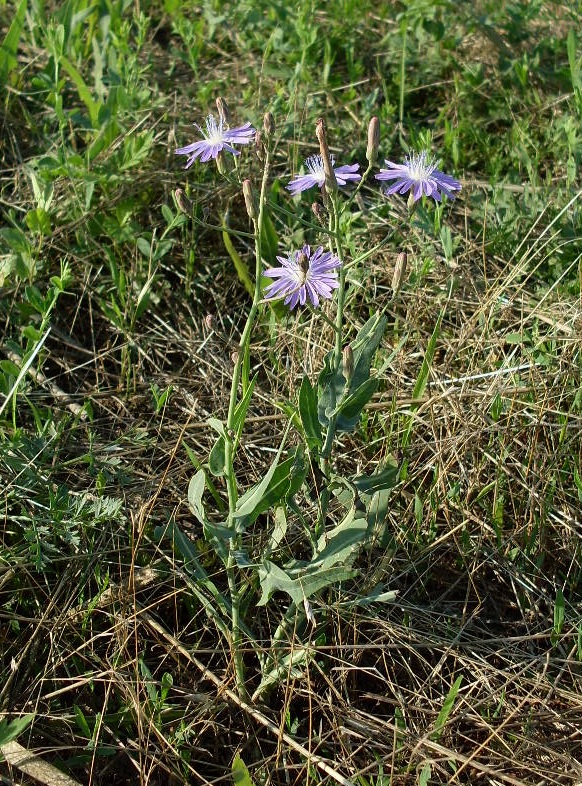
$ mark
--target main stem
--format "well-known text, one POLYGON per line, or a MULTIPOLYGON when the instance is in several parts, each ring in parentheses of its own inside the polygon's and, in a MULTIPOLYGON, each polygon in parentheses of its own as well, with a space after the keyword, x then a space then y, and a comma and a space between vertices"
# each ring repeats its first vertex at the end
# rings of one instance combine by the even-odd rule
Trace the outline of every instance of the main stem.
MULTIPOLYGON (((252 330, 261 298, 262 256, 262 242, 261 238, 264 216, 266 192, 270 162, 270 151, 265 151, 265 163, 261 185, 258 216, 253 221, 253 227, 255 243, 255 286, 252 304, 240 339, 237 357, 234 365, 226 427, 225 466, 229 508, 228 519, 228 527, 232 530, 236 529, 235 514, 238 497, 237 483, 234 468, 234 462, 242 426, 235 427, 235 414, 238 401, 238 391, 244 367, 248 362, 252 330)), ((241 595, 237 581, 237 569, 236 554, 241 548, 241 533, 237 533, 229 541, 229 548, 226 566, 227 578, 231 603, 231 644, 235 670, 237 692, 241 699, 248 700, 248 693, 246 689, 242 645, 240 606, 241 595)))
MULTIPOLYGON (((343 338, 343 313, 345 300, 346 274, 344 263, 339 267, 339 285, 337 291, 337 306, 335 322, 335 342, 332 369, 332 378, 330 386, 330 405, 333 410, 336 406, 335 387, 335 379, 342 362, 343 338)), ((337 416, 333 415, 329 419, 326 434, 325 441, 320 454, 320 467, 325 477, 329 479, 331 468, 331 457, 336 428, 337 416)), ((336 193, 329 194, 330 210, 329 235, 333 245, 333 249, 339 259, 342 260, 342 248, 338 233, 339 225, 339 210, 336 193)), ((325 532, 325 524, 330 497, 328 483, 325 483, 320 494, 318 517, 315 532, 316 540, 325 532)))

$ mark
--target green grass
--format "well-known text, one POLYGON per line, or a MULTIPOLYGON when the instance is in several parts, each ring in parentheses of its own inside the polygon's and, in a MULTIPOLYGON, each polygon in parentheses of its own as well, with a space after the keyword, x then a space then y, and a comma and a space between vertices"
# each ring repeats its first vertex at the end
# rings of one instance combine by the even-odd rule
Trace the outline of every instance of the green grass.
MULTIPOLYGON (((580 171, 582 163, 582 52, 579 3, 521 2, 282 2, 195 3, 68 0, 62 3, 0 0, 0 486, 3 490, 0 550, 0 773, 3 782, 28 783, 4 733, 14 730, 21 745, 38 756, 48 784, 52 764, 80 783, 400 784, 423 783, 580 784, 582 640, 582 447, 580 171), (306 156, 317 151, 315 119, 325 117, 337 163, 365 159, 367 123, 373 114, 382 120, 381 159, 400 160, 407 148, 429 143, 464 187, 456 202, 407 215, 405 199, 380 200, 372 181, 363 190, 347 235, 352 258, 381 244, 351 275, 346 320, 352 335, 376 310, 384 308, 388 326, 375 363, 379 386, 357 431, 343 436, 338 466, 349 477, 395 460, 400 480, 378 509, 376 539, 358 554, 359 579, 311 596, 318 626, 283 630, 276 648, 268 648, 290 598, 277 592, 266 607, 255 607, 261 590, 248 569, 242 605, 256 635, 243 655, 251 688, 260 684, 259 658, 271 658, 277 678, 255 706, 237 697, 227 630, 228 588, 224 570, 188 506, 189 479, 202 467, 214 485, 204 500, 216 523, 226 500, 224 478, 211 476, 207 460, 217 437, 207 418, 226 418, 234 351, 251 301, 232 260, 252 268, 253 243, 239 185, 218 178, 214 166, 195 165, 187 174, 173 149, 188 142, 219 94, 225 97, 236 120, 260 126, 267 109, 275 116, 277 147, 268 195, 271 226, 265 254, 272 263, 277 246, 294 247, 312 237, 311 198, 293 202, 283 188, 306 156), (397 254, 408 252, 407 276, 393 301, 391 283, 397 254), (399 594, 390 603, 367 602, 380 587, 399 594), (174 191, 182 188, 193 218, 181 212, 174 191)), ((304 311, 297 317, 265 309, 251 343, 251 370, 258 373, 236 464, 245 489, 264 477, 285 432, 285 407, 297 401, 304 372, 314 381, 334 340, 330 328, 304 311)), ((270 541, 295 556, 303 541, 299 516, 285 523, 263 512, 246 534, 248 553, 258 559, 270 541)), ((240 157, 256 182, 260 167, 250 154, 240 157)))

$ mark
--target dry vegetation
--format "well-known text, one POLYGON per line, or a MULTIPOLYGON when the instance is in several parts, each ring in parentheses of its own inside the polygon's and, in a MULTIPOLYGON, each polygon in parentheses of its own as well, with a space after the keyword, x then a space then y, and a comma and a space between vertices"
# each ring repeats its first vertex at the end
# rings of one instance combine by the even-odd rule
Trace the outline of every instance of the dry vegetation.
MULTIPOLYGON (((187 452, 205 462, 215 439, 206 418, 225 417, 234 350, 248 301, 217 233, 190 223, 175 230, 173 248, 160 260, 149 306, 135 321, 129 318, 149 267, 133 241, 146 227, 164 230, 159 210, 185 180, 170 152, 192 118, 192 73, 185 62, 171 64, 182 41, 163 13, 149 40, 168 90, 184 80, 170 102, 171 120, 156 109, 133 122, 155 127, 155 157, 101 188, 91 211, 68 209, 76 189, 73 176, 55 177, 54 231, 40 239, 36 284, 44 293, 63 260, 69 262, 75 281, 58 301, 40 363, 33 365, 14 411, 8 406, 1 423, 0 481, 6 488, 0 552, 0 710, 10 716, 34 712, 35 722, 18 740, 41 759, 33 778, 6 748, 1 783, 57 783, 51 762, 80 784, 227 784, 237 751, 257 784, 483 784, 580 786, 582 782, 582 500, 581 304, 575 253, 579 197, 560 215, 575 191, 560 180, 558 204, 551 205, 547 182, 530 183, 527 162, 510 182, 487 186, 489 174, 464 158, 464 195, 445 210, 457 246, 449 258, 427 226, 407 229, 404 204, 378 210, 375 187, 364 188, 361 206, 367 230, 358 247, 392 233, 395 243, 372 258, 349 292, 347 321, 356 329, 374 309, 386 309, 388 326, 377 363, 382 383, 358 431, 344 438, 338 464, 354 471, 393 455, 403 469, 377 542, 360 554, 361 578, 312 599, 320 614, 317 627, 290 637, 289 648, 308 647, 309 660, 301 675, 290 673, 258 704, 244 703, 235 694, 230 651, 196 596, 196 577, 171 539, 172 526, 195 540, 207 568, 221 587, 225 580, 188 507, 186 493, 194 468, 187 452), (125 270, 130 291, 121 328, 104 307, 115 288, 110 256, 125 270), (439 314, 442 320, 426 388, 419 399, 412 395, 439 314), (409 253, 408 276, 398 297, 387 305, 396 250, 409 253), (348 605, 381 583, 399 594, 391 604, 348 605), (76 509, 75 538, 50 540, 60 510, 64 529, 76 509), (119 220, 130 201, 129 234, 108 238, 115 215, 119 220), (39 567, 32 532, 42 520, 47 562, 39 567), (557 265, 563 243, 575 263, 557 265), (156 412, 155 396, 169 388, 169 396, 156 412), (503 218, 522 211, 503 235, 503 218)), ((281 403, 295 398, 303 371, 315 375, 332 341, 329 330, 303 312, 262 328, 253 343, 253 363, 260 374, 238 461, 244 487, 256 481, 269 464, 285 425, 281 403)), ((4 100, 2 189, 6 226, 34 204, 25 165, 38 150, 34 134, 17 133, 36 105, 17 92, 4 100)), ((222 57, 215 83, 236 104, 235 84, 249 93, 249 72, 262 73, 260 115, 276 82, 250 38, 247 43, 217 35, 202 52, 200 74, 208 74, 213 58, 222 57)), ((292 129, 292 101, 277 117, 280 138, 308 141, 313 118, 326 108, 330 126, 344 124, 353 149, 361 150, 362 102, 349 91, 323 89, 294 97, 310 107, 292 129)), ((33 321, 26 281, 14 274, 0 288, 3 361, 22 357, 22 328, 33 321)), ((230 203, 233 227, 246 228, 241 197, 193 169, 189 192, 208 225, 220 223, 220 207, 230 203)), ((287 599, 248 612, 266 647, 287 599)), ((258 554, 273 519, 265 514, 249 535, 249 552, 258 554)), ((380 73, 361 56, 367 95, 381 85, 380 73)), ((20 60, 38 74, 47 55, 23 50, 20 60)), ((562 33, 540 23, 543 13, 531 27, 539 42, 562 33)), ((374 38, 377 56, 397 32, 382 16, 386 39, 374 38)), ((245 653, 250 683, 258 679, 255 650, 245 653)), ((282 142, 275 171, 284 179, 288 166, 282 142)), ((467 40, 457 70, 477 56, 467 40)), ((488 57, 493 80, 506 50, 488 57)), ((486 154, 464 129, 477 162, 486 154)), ((537 65, 535 90, 543 89, 544 60, 537 65)), ((101 153, 103 167, 122 136, 101 153)), ((560 7, 564 38, 572 21, 560 7)), ((422 102, 410 109, 422 127, 422 102)), ((275 218, 281 235, 285 214, 280 209, 275 218)))

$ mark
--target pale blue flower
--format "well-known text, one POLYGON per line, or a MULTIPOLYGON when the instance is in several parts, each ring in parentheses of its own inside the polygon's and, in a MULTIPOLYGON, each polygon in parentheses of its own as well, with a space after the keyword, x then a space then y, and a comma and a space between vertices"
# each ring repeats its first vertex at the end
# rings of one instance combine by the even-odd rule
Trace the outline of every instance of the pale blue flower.
POLYGON ((388 195, 395 193, 404 194, 411 190, 413 200, 417 201, 425 194, 440 203, 442 194, 453 199, 456 195, 454 191, 460 191, 461 183, 438 169, 436 159, 430 157, 426 150, 406 156, 404 164, 396 164, 390 161, 385 162, 389 169, 383 169, 375 176, 377 180, 391 180, 395 181, 384 191, 388 195))
MULTIPOLYGON (((308 174, 302 175, 296 175, 286 187, 293 195, 295 195, 316 185, 322 188, 325 182, 325 175, 323 165, 323 161, 321 155, 312 155, 306 159, 305 165, 308 170, 308 174)), ((338 186, 342 187, 346 185, 347 181, 358 181, 362 178, 357 172, 361 165, 355 164, 343 165, 337 168, 334 167, 334 171, 337 181, 338 186)), ((331 162, 333 168, 335 162, 332 155, 331 162)))
POLYGON ((248 122, 238 128, 230 129, 223 121, 221 117, 218 122, 210 113, 205 120, 206 130, 194 124, 204 138, 175 150, 175 154, 189 156, 185 169, 189 168, 198 157, 202 163, 216 158, 221 151, 225 150, 235 155, 239 155, 239 151, 234 148, 233 144, 247 144, 253 141, 255 130, 248 122))
POLYGON ((341 266, 341 261, 329 251, 324 251, 323 247, 319 247, 312 253, 309 245, 304 245, 302 249, 291 252, 287 257, 276 256, 282 266, 267 269, 263 275, 277 280, 270 284, 265 291, 265 299, 276 299, 285 298, 284 303, 292 309, 299 304, 304 305, 308 299, 315 308, 319 305, 319 298, 328 299, 332 297, 332 293, 339 285, 336 269, 341 266))

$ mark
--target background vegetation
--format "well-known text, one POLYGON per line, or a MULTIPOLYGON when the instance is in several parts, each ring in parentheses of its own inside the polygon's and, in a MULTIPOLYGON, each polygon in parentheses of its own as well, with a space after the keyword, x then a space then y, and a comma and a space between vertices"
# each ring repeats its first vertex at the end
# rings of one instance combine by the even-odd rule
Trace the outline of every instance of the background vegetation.
MULTIPOLYGON (((582 518, 581 250, 582 58, 579 3, 532 0, 329 2, 126 0, 0 0, 0 211, 0 486, 3 490, 0 553, 0 731, 2 783, 33 783, 15 759, 13 737, 38 756, 36 782, 56 783, 51 764, 83 784, 188 784, 228 782, 266 784, 349 783, 370 786, 397 783, 578 784, 582 783, 582 518), (348 309, 354 328, 388 301, 397 252, 408 251, 408 272, 400 296, 386 308, 389 324, 376 366, 381 384, 359 430, 345 438, 342 462, 356 470, 394 455, 401 471, 375 545, 360 556, 362 581, 316 598, 324 620, 308 637, 314 654, 300 674, 290 671, 257 707, 236 700, 230 658, 200 601, 183 534, 193 540, 218 584, 224 581, 187 505, 188 479, 207 459, 214 437, 206 418, 226 413, 232 353, 249 300, 217 225, 249 230, 241 193, 218 180, 213 167, 194 166, 186 175, 173 149, 189 142, 218 95, 226 97, 237 124, 274 113, 279 143, 271 195, 275 232, 302 243, 302 224, 289 213, 283 185, 316 148, 314 119, 324 115, 335 152, 364 162, 367 122, 376 114, 382 123, 381 156, 400 161, 406 145, 428 143, 464 186, 456 202, 408 218, 405 200, 380 201, 372 185, 361 192, 366 234, 353 237, 357 252, 390 235, 388 244, 366 262, 366 275, 353 282, 348 309), (358 606, 345 601, 381 584, 400 593, 392 604, 358 606), (192 202, 194 221, 179 211, 172 193, 180 186, 192 202)), ((318 369, 331 336, 306 314, 277 319, 267 312, 252 351, 260 376, 243 442, 249 484, 262 475, 280 441, 281 409, 304 370, 318 369)), ((265 514, 252 536, 258 547, 272 523, 265 514)), ((236 252, 245 260, 251 245, 236 237, 236 252)), ((271 620, 267 610, 260 622, 267 638, 271 620)))

